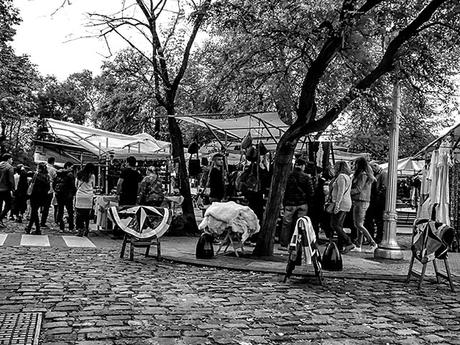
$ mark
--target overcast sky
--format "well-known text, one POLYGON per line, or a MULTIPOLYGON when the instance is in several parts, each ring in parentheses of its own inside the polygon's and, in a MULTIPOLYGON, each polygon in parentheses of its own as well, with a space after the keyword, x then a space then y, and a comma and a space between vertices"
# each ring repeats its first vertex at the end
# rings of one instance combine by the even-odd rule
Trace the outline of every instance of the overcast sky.
POLYGON ((30 56, 32 62, 38 66, 39 71, 43 74, 55 74, 59 80, 64 80, 69 74, 87 69, 99 74, 101 63, 109 54, 104 41, 94 38, 76 39, 90 34, 85 26, 88 22, 86 12, 112 13, 120 8, 120 0, 72 0, 71 5, 61 9, 53 15, 51 14, 59 7, 63 0, 14 0, 14 4, 19 10, 23 21, 17 29, 17 33, 13 45, 18 54, 26 54, 30 56))

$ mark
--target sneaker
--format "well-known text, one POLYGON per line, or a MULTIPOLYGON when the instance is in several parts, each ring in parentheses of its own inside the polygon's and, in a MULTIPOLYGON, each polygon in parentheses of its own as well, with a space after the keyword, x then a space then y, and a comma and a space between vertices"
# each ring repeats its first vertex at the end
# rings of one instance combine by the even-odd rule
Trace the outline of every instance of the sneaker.
POLYGON ((346 254, 350 251, 354 251, 352 250, 356 248, 357 247, 353 244, 351 244, 346 246, 345 246, 341 253, 344 254, 346 254))
POLYGON ((356 246, 352 249, 350 250, 353 252, 361 252, 361 250, 362 252, 361 247, 356 246))
POLYGON ((373 253, 378 247, 378 246, 375 242, 374 244, 370 246, 370 248, 368 252, 371 253, 373 253))

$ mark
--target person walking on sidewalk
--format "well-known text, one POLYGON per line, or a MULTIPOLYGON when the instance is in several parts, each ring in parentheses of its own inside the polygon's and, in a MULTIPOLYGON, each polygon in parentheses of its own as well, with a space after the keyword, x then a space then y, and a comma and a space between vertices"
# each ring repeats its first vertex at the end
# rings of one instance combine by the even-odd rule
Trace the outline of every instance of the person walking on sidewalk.
POLYGON ((0 165, 0 205, 1 209, 0 216, 0 229, 5 227, 3 220, 7 215, 11 208, 12 204, 12 199, 14 191, 15 186, 14 177, 14 169, 12 165, 12 156, 8 153, 2 154, 0 165))
POLYGON ((361 251, 362 240, 364 235, 371 245, 370 252, 373 252, 378 246, 364 225, 365 215, 370 203, 371 186, 375 179, 374 175, 365 157, 358 157, 355 162, 355 169, 352 180, 351 195, 353 206, 353 218, 354 224, 359 233, 358 234, 357 247, 356 245, 355 251, 361 251))
POLYGON ((48 194, 45 199, 45 203, 43 204, 41 218, 41 227, 47 227, 47 224, 46 224, 49 213, 49 210, 51 206, 54 195, 53 184, 54 179, 56 178, 57 172, 56 168, 54 166, 55 162, 55 158, 53 157, 49 157, 47 161, 48 162, 46 166, 49 175, 50 187, 48 193, 48 194))
POLYGON ((76 185, 76 200, 75 204, 76 214, 76 227, 78 231, 78 236, 87 236, 89 232, 89 228, 90 212, 93 206, 93 197, 94 193, 93 191, 95 184, 95 166, 91 163, 87 163, 82 170, 78 172, 77 176, 76 185))
POLYGON ((330 227, 333 232, 337 233, 338 239, 338 246, 344 254, 355 248, 355 247, 350 238, 343 229, 343 226, 346 215, 350 210, 352 205, 352 202, 350 194, 351 188, 351 171, 347 163, 343 161, 337 161, 334 168, 335 172, 335 177, 330 184, 330 199, 334 206, 330 221, 330 227))
POLYGON ((295 214, 298 217, 306 216, 308 212, 308 203, 314 194, 314 190, 312 180, 304 171, 306 163, 302 158, 298 158, 295 163, 294 170, 290 173, 287 182, 284 199, 284 214, 282 223, 282 227, 280 235, 280 250, 287 250, 287 246, 289 245, 293 231, 293 225, 295 214))
POLYGON ((57 202, 57 214, 56 219, 61 231, 64 231, 65 225, 63 218, 64 214, 64 207, 66 208, 68 217, 68 221, 69 231, 73 232, 74 228, 74 207, 73 202, 76 191, 75 182, 75 178, 73 172, 73 162, 66 162, 63 169, 57 172, 57 174, 53 184, 53 189, 54 189, 57 202))
POLYGON ((47 198, 50 187, 50 181, 49 174, 47 170, 47 166, 43 163, 39 163, 37 170, 34 175, 30 183, 33 184, 32 189, 30 196, 30 203, 31 209, 29 222, 24 231, 28 234, 30 233, 33 225, 35 224, 36 228, 35 234, 40 235, 41 233, 39 216, 38 212, 40 208, 47 202, 47 198))

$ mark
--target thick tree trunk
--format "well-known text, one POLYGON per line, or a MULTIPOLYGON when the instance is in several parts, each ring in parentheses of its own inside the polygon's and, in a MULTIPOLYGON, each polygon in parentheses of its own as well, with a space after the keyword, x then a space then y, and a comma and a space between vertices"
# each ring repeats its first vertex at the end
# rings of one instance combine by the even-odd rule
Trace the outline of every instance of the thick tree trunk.
MULTIPOLYGON (((182 205, 183 219, 184 217, 185 225, 184 232, 189 233, 196 233, 198 231, 191 194, 190 185, 188 179, 187 169, 186 165, 182 135, 180 128, 176 120, 173 116, 168 116, 168 124, 172 147, 172 154, 174 163, 179 163, 178 175, 180 193, 184 198, 182 205)), ((167 107, 168 115, 174 115, 175 111, 174 106, 167 107)))
POLYGON ((279 216, 285 189, 288 177, 291 170, 293 158, 298 139, 285 139, 288 137, 286 132, 281 139, 277 146, 273 167, 271 186, 265 210, 262 224, 257 243, 253 253, 256 256, 270 256, 273 254, 274 240, 277 222, 279 216))

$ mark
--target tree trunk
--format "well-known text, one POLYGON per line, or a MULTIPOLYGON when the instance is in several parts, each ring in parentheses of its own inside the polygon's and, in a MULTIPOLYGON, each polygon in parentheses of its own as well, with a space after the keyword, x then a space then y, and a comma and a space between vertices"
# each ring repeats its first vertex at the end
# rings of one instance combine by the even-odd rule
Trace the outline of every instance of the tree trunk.
POLYGON ((288 139, 288 131, 281 138, 277 146, 273 167, 271 186, 265 210, 262 224, 257 243, 253 253, 256 256, 270 256, 273 254, 274 240, 277 222, 279 216, 285 189, 288 177, 291 171, 292 163, 293 158, 298 139, 288 139))
MULTIPOLYGON (((185 223, 184 233, 197 233, 198 229, 196 221, 189 182, 184 152, 184 148, 182 134, 179 126, 176 120, 173 116, 168 116, 168 124, 172 147, 173 163, 179 163, 178 176, 180 194, 185 198, 182 204, 182 210, 185 223)), ((175 115, 175 110, 174 106, 167 107, 168 115, 175 115)))

